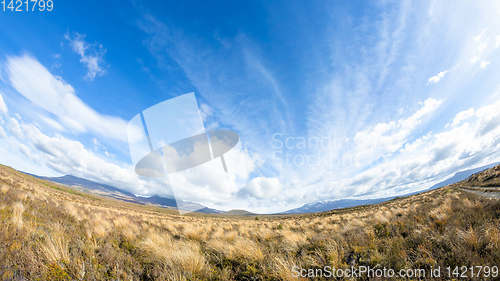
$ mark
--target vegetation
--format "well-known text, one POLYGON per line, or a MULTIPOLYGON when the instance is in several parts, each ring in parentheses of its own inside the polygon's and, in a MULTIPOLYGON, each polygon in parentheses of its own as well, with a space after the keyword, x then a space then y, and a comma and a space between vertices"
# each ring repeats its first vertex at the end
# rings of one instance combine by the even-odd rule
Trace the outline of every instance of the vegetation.
POLYGON ((463 184, 470 187, 500 187, 500 165, 497 166, 492 168, 484 171, 480 173, 475 174, 468 178, 463 184))
POLYGON ((426 268, 442 266, 500 265, 500 204, 498 200, 478 196, 461 189, 465 182, 404 198, 399 198, 381 204, 314 214, 287 216, 231 217, 194 215, 190 216, 173 215, 164 209, 99 198, 27 176, 12 169, 0 166, 0 279, 30 280, 299 280, 291 276, 293 266, 310 269, 322 268, 327 265, 338 268, 362 265, 392 268, 426 268))

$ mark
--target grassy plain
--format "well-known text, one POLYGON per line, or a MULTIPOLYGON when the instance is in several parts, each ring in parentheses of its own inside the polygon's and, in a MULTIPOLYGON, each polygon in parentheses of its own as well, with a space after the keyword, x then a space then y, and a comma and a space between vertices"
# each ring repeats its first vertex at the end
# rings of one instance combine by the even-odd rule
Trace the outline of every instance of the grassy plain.
POLYGON ((116 201, 78 192, 56 184, 31 177, 4 166, 0 166, 0 279, 7 280, 301 280, 293 277, 292 266, 314 270, 328 266, 339 268, 363 265, 382 268, 424 268, 452 266, 500 265, 500 201, 475 195, 459 188, 469 186, 494 186, 500 177, 498 166, 486 176, 481 174, 470 180, 424 193, 392 200, 381 204, 337 210, 323 213, 288 216, 239 216, 207 216, 198 214, 178 216, 171 210, 116 201))

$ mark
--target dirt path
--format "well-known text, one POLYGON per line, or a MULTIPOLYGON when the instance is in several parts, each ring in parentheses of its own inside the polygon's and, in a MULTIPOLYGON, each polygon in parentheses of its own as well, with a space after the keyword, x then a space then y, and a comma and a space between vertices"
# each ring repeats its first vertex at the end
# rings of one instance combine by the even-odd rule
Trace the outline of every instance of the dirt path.
MULTIPOLYGON (((487 191, 474 190, 466 188, 460 188, 463 190, 472 193, 482 196, 488 197, 489 198, 500 199, 500 191, 497 192, 493 191, 485 192, 487 191)), ((477 187, 473 187, 471 188, 478 189, 483 189, 485 188, 477 187)))

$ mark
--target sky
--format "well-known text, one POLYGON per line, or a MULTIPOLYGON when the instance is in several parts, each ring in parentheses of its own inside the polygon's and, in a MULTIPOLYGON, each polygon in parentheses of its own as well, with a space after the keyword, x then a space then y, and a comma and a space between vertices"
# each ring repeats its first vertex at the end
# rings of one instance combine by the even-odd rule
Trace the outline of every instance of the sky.
POLYGON ((244 209, 256 212, 279 212, 317 201, 359 198, 363 199, 402 195, 428 188, 460 171, 500 161, 500 1, 145 1, 54 1, 53 11, 0 11, 0 163, 22 171, 45 176, 61 176, 67 174, 110 185, 144 196, 177 196, 218 209, 244 209), (230 130, 239 134, 240 142, 234 153, 239 157, 232 174, 221 173, 218 161, 185 173, 175 173, 161 180, 136 175, 127 126, 135 116, 154 105, 189 93, 194 93, 205 128, 212 130, 230 130))

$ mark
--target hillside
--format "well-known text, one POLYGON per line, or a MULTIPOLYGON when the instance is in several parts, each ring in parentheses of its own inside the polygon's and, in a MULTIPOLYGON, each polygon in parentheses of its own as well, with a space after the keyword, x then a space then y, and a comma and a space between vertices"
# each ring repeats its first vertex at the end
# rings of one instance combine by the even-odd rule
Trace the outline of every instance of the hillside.
POLYGON ((477 173, 469 177, 464 183, 465 185, 473 187, 487 187, 500 188, 500 165, 490 169, 477 173))
POLYGON ((233 210, 228 211, 222 214, 224 214, 224 215, 241 216, 246 216, 255 215, 254 213, 244 210, 233 209, 233 210))
POLYGON ((134 204, 84 193, 26 175, 4 166, 0 166, 0 278, 6 280, 245 280, 301 280, 294 277, 293 265, 305 269, 321 269, 327 266, 345 269, 358 266, 385 267, 394 269, 411 268, 425 269, 475 265, 498 266, 500 259, 500 204, 498 200, 475 195, 460 188, 499 181, 498 166, 459 183, 412 196, 394 199, 383 203, 311 214, 254 217, 193 214, 186 216, 176 216, 172 210, 151 206, 134 204))
MULTIPOLYGON (((177 202, 175 199, 162 197, 156 195, 149 197, 140 197, 121 189, 111 186, 76 177, 68 175, 60 177, 46 177, 29 174, 34 177, 60 184, 75 190, 100 196, 119 200, 121 201, 139 204, 145 204, 154 205, 170 209, 177 209, 177 202)), ((181 201, 183 210, 186 211, 195 211, 203 213, 221 213, 221 211, 211 209, 196 203, 184 201, 181 201)))

